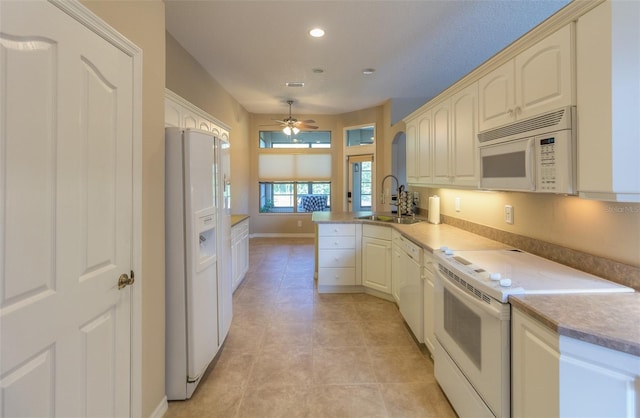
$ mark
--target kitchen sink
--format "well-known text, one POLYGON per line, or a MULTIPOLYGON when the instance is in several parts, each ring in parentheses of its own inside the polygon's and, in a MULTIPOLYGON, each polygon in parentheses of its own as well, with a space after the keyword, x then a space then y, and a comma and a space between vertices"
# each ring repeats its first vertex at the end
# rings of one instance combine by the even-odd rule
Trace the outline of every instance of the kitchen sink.
POLYGON ((373 215, 361 216, 355 219, 368 220, 382 222, 390 223, 407 224, 412 224, 422 222, 422 220, 415 218, 407 216, 408 217, 389 216, 381 215, 377 215, 373 215))

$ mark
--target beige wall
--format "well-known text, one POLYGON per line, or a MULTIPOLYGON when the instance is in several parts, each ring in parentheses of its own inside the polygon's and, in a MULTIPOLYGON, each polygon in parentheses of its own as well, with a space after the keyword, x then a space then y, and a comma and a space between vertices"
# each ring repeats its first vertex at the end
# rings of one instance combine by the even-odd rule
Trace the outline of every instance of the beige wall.
POLYGON ((429 195, 437 194, 440 198, 442 214, 551 243, 635 266, 640 266, 640 203, 617 203, 587 200, 572 196, 561 196, 542 194, 507 192, 488 192, 446 189, 411 188, 420 192, 421 207, 426 208, 429 195), (504 205, 512 205, 514 209, 514 225, 504 223, 504 205), (456 196, 461 198, 461 211, 456 213, 454 205, 456 196))
POLYGON ((143 50, 142 179, 142 265, 143 273, 141 277, 142 289, 142 416, 149 416, 165 397, 164 314, 165 309, 164 284, 164 120, 165 48, 164 31, 165 23, 164 4, 161 0, 147 1, 102 1, 90 0, 82 3, 143 50))
POLYGON ((232 212, 236 214, 249 214, 249 197, 248 188, 250 179, 249 174, 249 113, 214 79, 208 73, 170 34, 166 32, 166 87, 172 91, 203 110, 230 127, 232 212))

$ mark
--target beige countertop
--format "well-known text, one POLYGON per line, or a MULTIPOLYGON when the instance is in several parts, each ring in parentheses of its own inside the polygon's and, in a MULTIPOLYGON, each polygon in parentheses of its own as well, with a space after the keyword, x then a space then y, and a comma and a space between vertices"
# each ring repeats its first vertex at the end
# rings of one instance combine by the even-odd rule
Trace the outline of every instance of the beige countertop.
MULTIPOLYGON (((640 293, 548 295, 532 295, 510 296, 509 302, 527 313, 561 335, 566 336, 635 355, 640 355, 640 293)), ((494 249, 509 248, 507 245, 449 225, 441 224, 436 225, 425 222, 408 225, 358 219, 356 217, 370 215, 372 212, 314 212, 311 219, 317 223, 373 223, 379 225, 387 225, 399 231, 406 237, 430 251, 446 246, 452 249, 465 250, 494 249)))
POLYGON ((231 217, 231 225, 232 227, 236 225, 244 220, 249 218, 249 215, 241 214, 232 214, 231 217))
POLYGON ((640 293, 631 293, 544 295, 513 295, 508 298, 510 303, 533 317, 561 335, 602 346, 640 357, 640 293))

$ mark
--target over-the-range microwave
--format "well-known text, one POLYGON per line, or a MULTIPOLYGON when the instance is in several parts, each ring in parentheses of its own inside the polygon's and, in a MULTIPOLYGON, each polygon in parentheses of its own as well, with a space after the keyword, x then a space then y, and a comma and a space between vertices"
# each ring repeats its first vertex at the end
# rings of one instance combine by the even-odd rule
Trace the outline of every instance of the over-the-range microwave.
POLYGON ((543 193, 576 194, 576 142, 575 137, 576 109, 573 105, 545 114, 491 130, 478 133, 480 165, 480 188, 490 190, 521 191, 543 193))

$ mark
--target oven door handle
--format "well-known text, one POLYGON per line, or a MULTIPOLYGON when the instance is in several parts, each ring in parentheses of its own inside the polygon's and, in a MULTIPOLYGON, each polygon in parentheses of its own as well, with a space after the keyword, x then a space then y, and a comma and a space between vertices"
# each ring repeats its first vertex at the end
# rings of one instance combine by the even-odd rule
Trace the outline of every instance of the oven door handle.
POLYGON ((452 293, 460 299, 467 305, 486 312, 496 318, 501 318, 502 314, 502 303, 499 302, 492 299, 495 303, 489 304, 471 295, 454 283, 453 283, 439 271, 437 273, 444 288, 445 287, 452 293))

